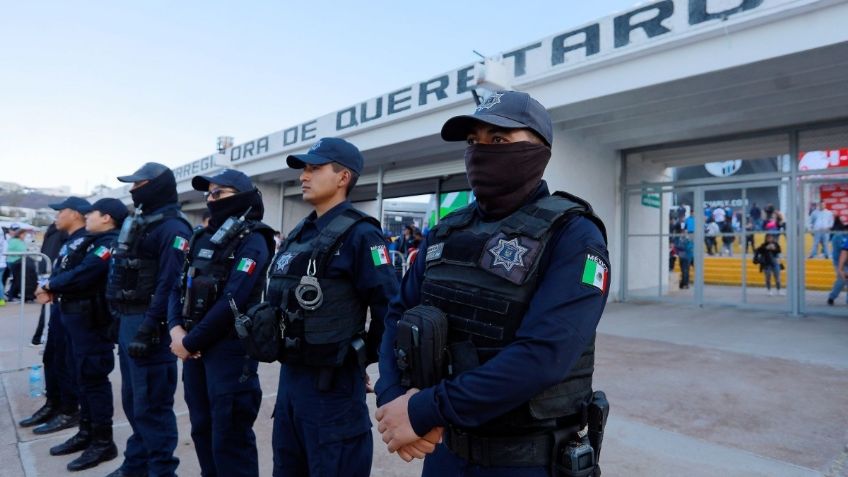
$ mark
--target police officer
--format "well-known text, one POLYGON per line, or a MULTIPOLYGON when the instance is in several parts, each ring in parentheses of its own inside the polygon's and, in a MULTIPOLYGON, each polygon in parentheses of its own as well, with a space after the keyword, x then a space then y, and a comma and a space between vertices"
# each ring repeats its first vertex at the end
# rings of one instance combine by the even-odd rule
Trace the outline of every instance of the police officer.
POLYGON ((114 367, 113 345, 106 332, 112 320, 105 299, 105 287, 111 249, 118 234, 117 229, 128 214, 126 206, 117 199, 105 198, 94 203, 85 216, 85 233, 83 240, 61 260, 56 273, 36 291, 37 295, 46 293, 58 298, 62 321, 71 343, 75 376, 80 397, 81 418, 78 433, 65 442, 50 449, 51 455, 65 455, 84 450, 82 455, 68 464, 68 471, 79 471, 117 457, 117 449, 112 438, 113 397, 108 375, 114 367))
POLYGON ((397 281, 378 222, 352 206, 347 199, 363 167, 363 157, 355 146, 340 138, 322 138, 307 153, 287 157, 289 167, 303 170, 300 177, 304 200, 315 209, 290 232, 271 264, 267 299, 284 310, 285 340, 274 419, 273 440, 275 476, 369 476, 373 449, 370 420, 365 400, 367 381, 365 365, 376 361, 388 299, 397 292, 397 281), (366 311, 369 306, 372 319, 366 335, 366 311))
MULTIPOLYGON (((42 424, 32 430, 37 434, 45 434, 73 427, 79 423, 79 397, 76 382, 71 346, 57 302, 51 304, 51 315, 44 352, 45 377, 47 402, 32 416, 24 420, 19 424, 26 426, 42 424)), ((58 212, 55 219, 56 228, 67 236, 54 263, 53 275, 60 273, 60 266, 67 256, 77 250, 81 245, 86 234, 84 214, 89 210, 90 203, 84 199, 72 196, 59 203, 49 205, 58 212)), ((51 301, 47 293, 39 293, 36 300, 45 305, 51 301)))
POLYGON ((183 384, 192 428, 191 433, 203 476, 258 476, 258 461, 255 437, 252 426, 258 414, 262 395, 257 372, 258 362, 248 357, 236 335, 230 301, 240 310, 244 311, 261 301, 267 267, 274 250, 273 230, 262 222, 264 207, 261 194, 246 175, 236 170, 225 169, 213 176, 195 176, 191 182, 195 190, 205 191, 210 214, 208 226, 195 232, 192 238, 180 287, 174 290, 170 303, 169 318, 172 352, 183 360, 183 384))
POLYGON ((180 276, 191 233, 191 226, 180 211, 174 174, 167 166, 152 162, 145 164, 132 175, 118 177, 119 181, 133 184, 130 191, 135 210, 134 216, 125 221, 112 255, 106 296, 119 323, 118 338, 120 367, 122 378, 122 405, 133 432, 127 441, 123 464, 108 477, 134 476, 173 476, 179 461, 173 454, 178 436, 173 406, 177 380, 176 358, 169 350, 170 339, 167 329, 167 311, 170 295, 180 276))
POLYGON ((609 283, 609 266, 604 227, 586 202, 564 193, 550 194, 542 176, 551 155, 552 123, 544 107, 524 92, 504 91, 494 93, 470 115, 454 117, 445 123, 440 134, 447 141, 468 141, 465 158, 469 181, 477 202, 446 217, 430 231, 413 266, 405 278, 399 298, 391 304, 380 356, 380 379, 377 385, 379 430, 391 453, 397 450, 406 461, 428 452, 425 436, 431 442, 444 441, 424 462, 424 475, 441 476, 476 475, 546 476, 563 475, 554 470, 554 451, 566 451, 586 421, 586 410, 592 400, 591 376, 593 371, 595 330, 606 303, 609 283), (393 347, 402 313, 419 305, 428 305, 445 314, 448 324, 447 342, 452 366, 447 377, 422 390, 404 387, 393 347))

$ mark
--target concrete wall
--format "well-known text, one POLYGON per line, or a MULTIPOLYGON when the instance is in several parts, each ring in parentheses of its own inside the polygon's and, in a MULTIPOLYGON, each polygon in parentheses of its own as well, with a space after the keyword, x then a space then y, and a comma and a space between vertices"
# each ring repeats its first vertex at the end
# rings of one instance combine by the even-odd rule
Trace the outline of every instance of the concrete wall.
POLYGON ((578 196, 590 202, 596 213, 604 222, 607 228, 612 273, 611 296, 616 296, 618 288, 617 277, 621 270, 621 249, 617 225, 620 219, 617 215, 620 193, 619 186, 620 164, 618 151, 594 143, 571 131, 565 131, 555 126, 552 158, 546 170, 544 178, 547 182, 551 191, 562 190, 578 196))

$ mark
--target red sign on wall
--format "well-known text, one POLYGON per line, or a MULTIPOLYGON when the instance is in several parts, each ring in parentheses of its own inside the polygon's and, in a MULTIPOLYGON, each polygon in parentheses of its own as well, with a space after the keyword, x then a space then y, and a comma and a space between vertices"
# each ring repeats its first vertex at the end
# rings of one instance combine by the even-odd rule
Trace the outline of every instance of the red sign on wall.
POLYGON ((829 210, 833 211, 835 215, 839 215, 844 224, 848 224, 848 183, 841 183, 837 184, 824 185, 820 187, 820 196, 821 200, 829 210))

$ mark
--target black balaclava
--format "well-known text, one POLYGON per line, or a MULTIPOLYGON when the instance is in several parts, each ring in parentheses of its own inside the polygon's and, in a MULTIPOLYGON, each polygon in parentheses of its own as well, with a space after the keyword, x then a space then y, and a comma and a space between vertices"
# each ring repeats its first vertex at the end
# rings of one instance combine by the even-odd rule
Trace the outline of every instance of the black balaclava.
POLYGON ((469 181, 479 206, 487 218, 499 219, 505 217, 520 208, 528 198, 538 187, 551 155, 551 149, 544 145, 523 141, 509 144, 474 144, 467 147, 465 154, 465 162, 469 181))
POLYGON ((264 215, 264 207, 261 194, 257 188, 252 190, 238 193, 228 197, 212 201, 207 202, 207 206, 210 212, 209 224, 208 229, 215 230, 221 226, 229 217, 241 217, 247 210, 250 206, 250 212, 247 214, 246 219, 255 220, 261 220, 264 215))
POLYGON ((150 180, 144 185, 135 189, 130 192, 134 206, 138 208, 141 204, 143 213, 150 213, 166 205, 178 203, 178 197, 175 177, 172 170, 168 169, 156 177, 150 180))

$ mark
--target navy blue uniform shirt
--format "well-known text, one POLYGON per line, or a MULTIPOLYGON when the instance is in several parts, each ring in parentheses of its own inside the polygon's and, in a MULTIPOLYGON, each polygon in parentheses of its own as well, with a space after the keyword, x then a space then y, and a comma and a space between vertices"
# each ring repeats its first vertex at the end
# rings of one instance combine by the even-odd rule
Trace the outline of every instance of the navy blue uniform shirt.
MULTIPOLYGON (((183 339, 183 346, 191 353, 203 350, 228 336, 234 328, 234 318, 228 299, 232 296, 239 310, 246 311, 246 305, 255 285, 264 275, 270 256, 266 240, 260 233, 254 232, 247 235, 239 244, 233 252, 234 260, 225 286, 219 297, 203 317, 183 339), (243 259, 253 261, 253 266, 248 270, 239 270, 239 264, 243 259)), ((183 324, 181 298, 181 282, 177 280, 170 298, 168 319, 170 328, 183 324)))
MULTIPOLYGON (((591 340, 604 309, 608 292, 583 284, 582 279, 588 249, 599 252, 608 263, 608 254, 602 233, 590 219, 578 216, 568 221, 555 232, 541 258, 539 285, 512 342, 484 364, 415 394, 409 401, 408 409, 411 425, 419 437, 438 426, 453 425, 466 428, 476 427, 528 401, 540 392, 564 379, 591 340)), ((381 347, 380 378, 376 384, 377 402, 380 407, 407 391, 400 384, 400 375, 394 357, 397 323, 404 311, 421 303, 420 289, 423 282, 426 253, 419 253, 412 267, 403 278, 400 296, 392 301, 386 320, 386 328, 381 347)), ((544 181, 528 202, 550 195, 544 181)), ((432 237, 429 233, 420 248, 425 251, 432 237)))
MULTIPOLYGON (((145 317, 142 325, 154 329, 167 320, 168 305, 172 291, 181 274, 189 239, 192 233, 188 224, 182 220, 175 217, 169 217, 151 227, 139 247, 140 254, 159 258, 158 269, 156 277, 156 289, 149 306, 145 312, 145 317)), ((144 211, 143 215, 153 215, 163 212, 180 209, 178 204, 171 204, 148 213, 144 211)))
MULTIPOLYGON (((346 278, 352 281, 362 303, 370 307, 371 319, 366 342, 368 361, 375 362, 383 333, 385 317, 389 300, 397 294, 398 286, 395 270, 391 264, 376 265, 372 257, 371 248, 378 246, 388 247, 381 230, 373 224, 361 221, 350 228, 344 237, 338 251, 328 263, 325 277, 330 278, 346 278)), ((298 236, 287 238, 296 243, 303 243, 312 239, 337 216, 346 210, 353 207, 348 200, 331 209, 320 217, 313 211, 305 220, 298 236)))
POLYGON ((105 287, 105 278, 108 272, 110 253, 114 242, 117 237, 117 231, 113 230, 98 234, 88 234, 84 227, 73 233, 60 250, 59 262, 75 248, 82 245, 85 240, 93 235, 97 237, 87 246, 86 254, 82 261, 71 269, 62 271, 55 269, 49 281, 48 290, 54 293, 76 293, 84 291, 94 286, 105 287))

